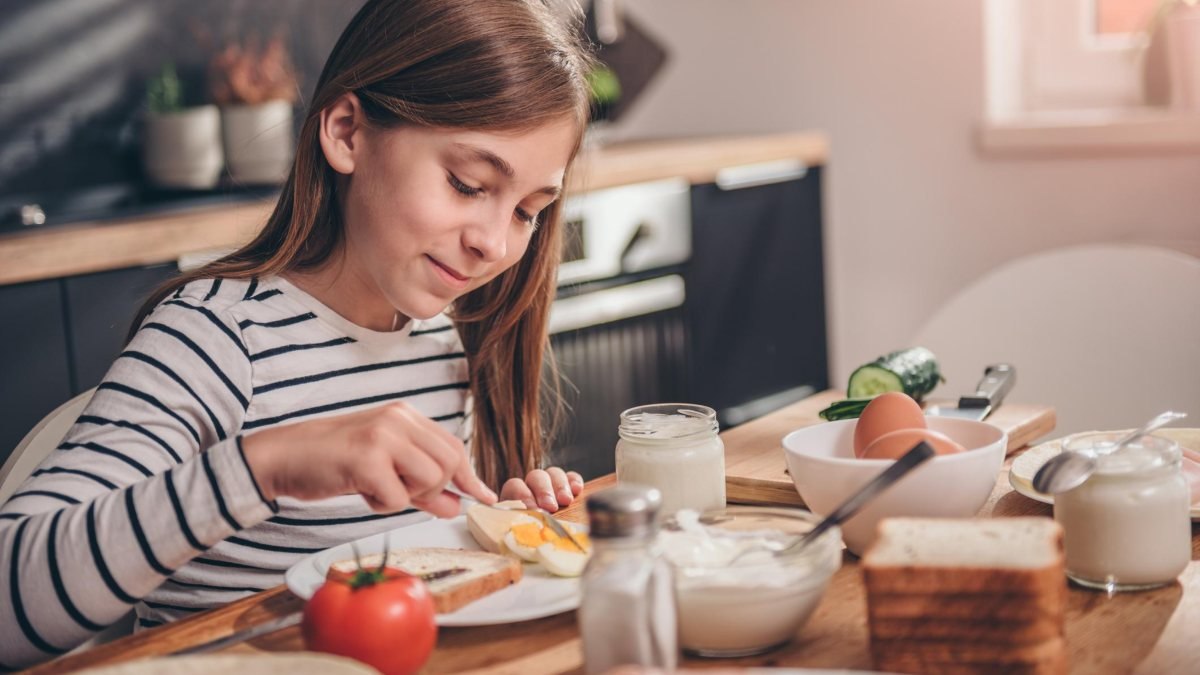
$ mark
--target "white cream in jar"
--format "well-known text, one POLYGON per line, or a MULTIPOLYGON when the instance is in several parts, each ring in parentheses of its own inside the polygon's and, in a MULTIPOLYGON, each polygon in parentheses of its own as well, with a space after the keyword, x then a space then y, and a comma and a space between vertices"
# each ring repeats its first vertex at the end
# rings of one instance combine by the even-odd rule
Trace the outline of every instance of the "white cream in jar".
POLYGON ((674 529, 664 529, 657 539, 661 553, 672 565, 674 572, 679 644, 687 652, 701 656, 736 657, 764 652, 791 640, 819 604, 829 580, 841 563, 840 535, 835 527, 800 553, 775 557, 772 552, 786 546, 818 521, 806 512, 756 507, 733 507, 704 514, 706 518, 716 518, 717 526, 703 526, 694 510, 679 511, 674 518, 674 529))
POLYGON ((1191 558, 1190 490, 1181 472, 1181 452, 1174 442, 1161 437, 1147 436, 1115 453, 1105 454, 1104 447, 1114 442, 1118 435, 1110 433, 1089 433, 1072 436, 1064 444, 1064 451, 1079 451, 1096 455, 1097 471, 1080 487, 1055 496, 1054 517, 1063 526, 1067 576, 1081 585, 1107 590, 1138 590, 1171 583, 1187 566, 1191 558))
POLYGON ((657 488, 662 496, 661 514, 668 515, 685 508, 701 511, 725 506, 724 446, 719 436, 715 411, 705 406, 689 404, 657 404, 636 407, 622 413, 618 431, 620 439, 616 447, 616 474, 618 483, 634 483, 657 488))

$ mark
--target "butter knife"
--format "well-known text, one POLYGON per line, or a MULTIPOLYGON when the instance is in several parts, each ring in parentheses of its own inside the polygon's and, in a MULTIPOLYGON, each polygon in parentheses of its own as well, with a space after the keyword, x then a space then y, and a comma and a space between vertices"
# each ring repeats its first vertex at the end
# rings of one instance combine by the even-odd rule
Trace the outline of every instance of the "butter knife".
MULTIPOLYGON (((291 627, 300 623, 303 615, 303 610, 297 610, 262 624, 236 631, 228 635, 195 645, 183 648, 169 653, 170 656, 180 656, 218 651, 230 646, 291 627)), ((440 570, 419 575, 421 579, 427 583, 434 580, 445 578, 466 572, 468 568, 456 567, 444 570, 440 570)))

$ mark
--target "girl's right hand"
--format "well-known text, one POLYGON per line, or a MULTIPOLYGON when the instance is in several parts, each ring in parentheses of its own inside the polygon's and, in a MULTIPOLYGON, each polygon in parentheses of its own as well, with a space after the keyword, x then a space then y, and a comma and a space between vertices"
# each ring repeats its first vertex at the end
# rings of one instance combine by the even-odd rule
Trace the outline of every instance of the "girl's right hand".
POLYGON ((467 494, 491 505, 498 496, 475 476, 462 442, 436 423, 403 402, 399 402, 348 414, 271 428, 243 438, 242 445, 248 465, 266 499, 287 496, 304 500, 314 500, 355 493, 361 494, 373 510, 380 512, 398 512, 412 505, 440 517, 454 517, 460 512, 458 497, 442 491, 450 481, 467 494))

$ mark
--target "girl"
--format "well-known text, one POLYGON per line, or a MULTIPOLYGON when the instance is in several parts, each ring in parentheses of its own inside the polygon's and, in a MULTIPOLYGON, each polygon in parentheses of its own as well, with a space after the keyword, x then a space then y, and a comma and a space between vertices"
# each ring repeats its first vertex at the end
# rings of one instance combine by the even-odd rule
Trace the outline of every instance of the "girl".
POLYGON ((280 584, 285 570, 308 553, 429 517, 457 515, 458 499, 443 490, 449 482, 484 502, 511 497, 555 511, 583 489, 580 475, 540 466, 546 454, 538 398, 561 236, 559 213, 565 177, 579 146, 587 114, 586 57, 575 17, 543 0, 370 0, 351 21, 328 59, 301 131, 293 171, 265 228, 245 248, 161 288, 143 308, 131 340, 62 444, 0 510, 0 666, 21 667, 61 654, 135 607, 140 626, 154 626, 280 584))

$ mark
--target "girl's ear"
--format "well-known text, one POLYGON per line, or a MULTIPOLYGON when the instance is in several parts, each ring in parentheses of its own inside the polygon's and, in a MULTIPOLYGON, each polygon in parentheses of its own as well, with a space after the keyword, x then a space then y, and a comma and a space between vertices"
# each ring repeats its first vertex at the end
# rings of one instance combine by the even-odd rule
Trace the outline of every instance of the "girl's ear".
POLYGON ((360 102, 355 94, 347 92, 321 111, 320 116, 319 138, 322 149, 328 163, 336 172, 347 175, 353 173, 358 152, 361 151, 365 118, 360 102))

